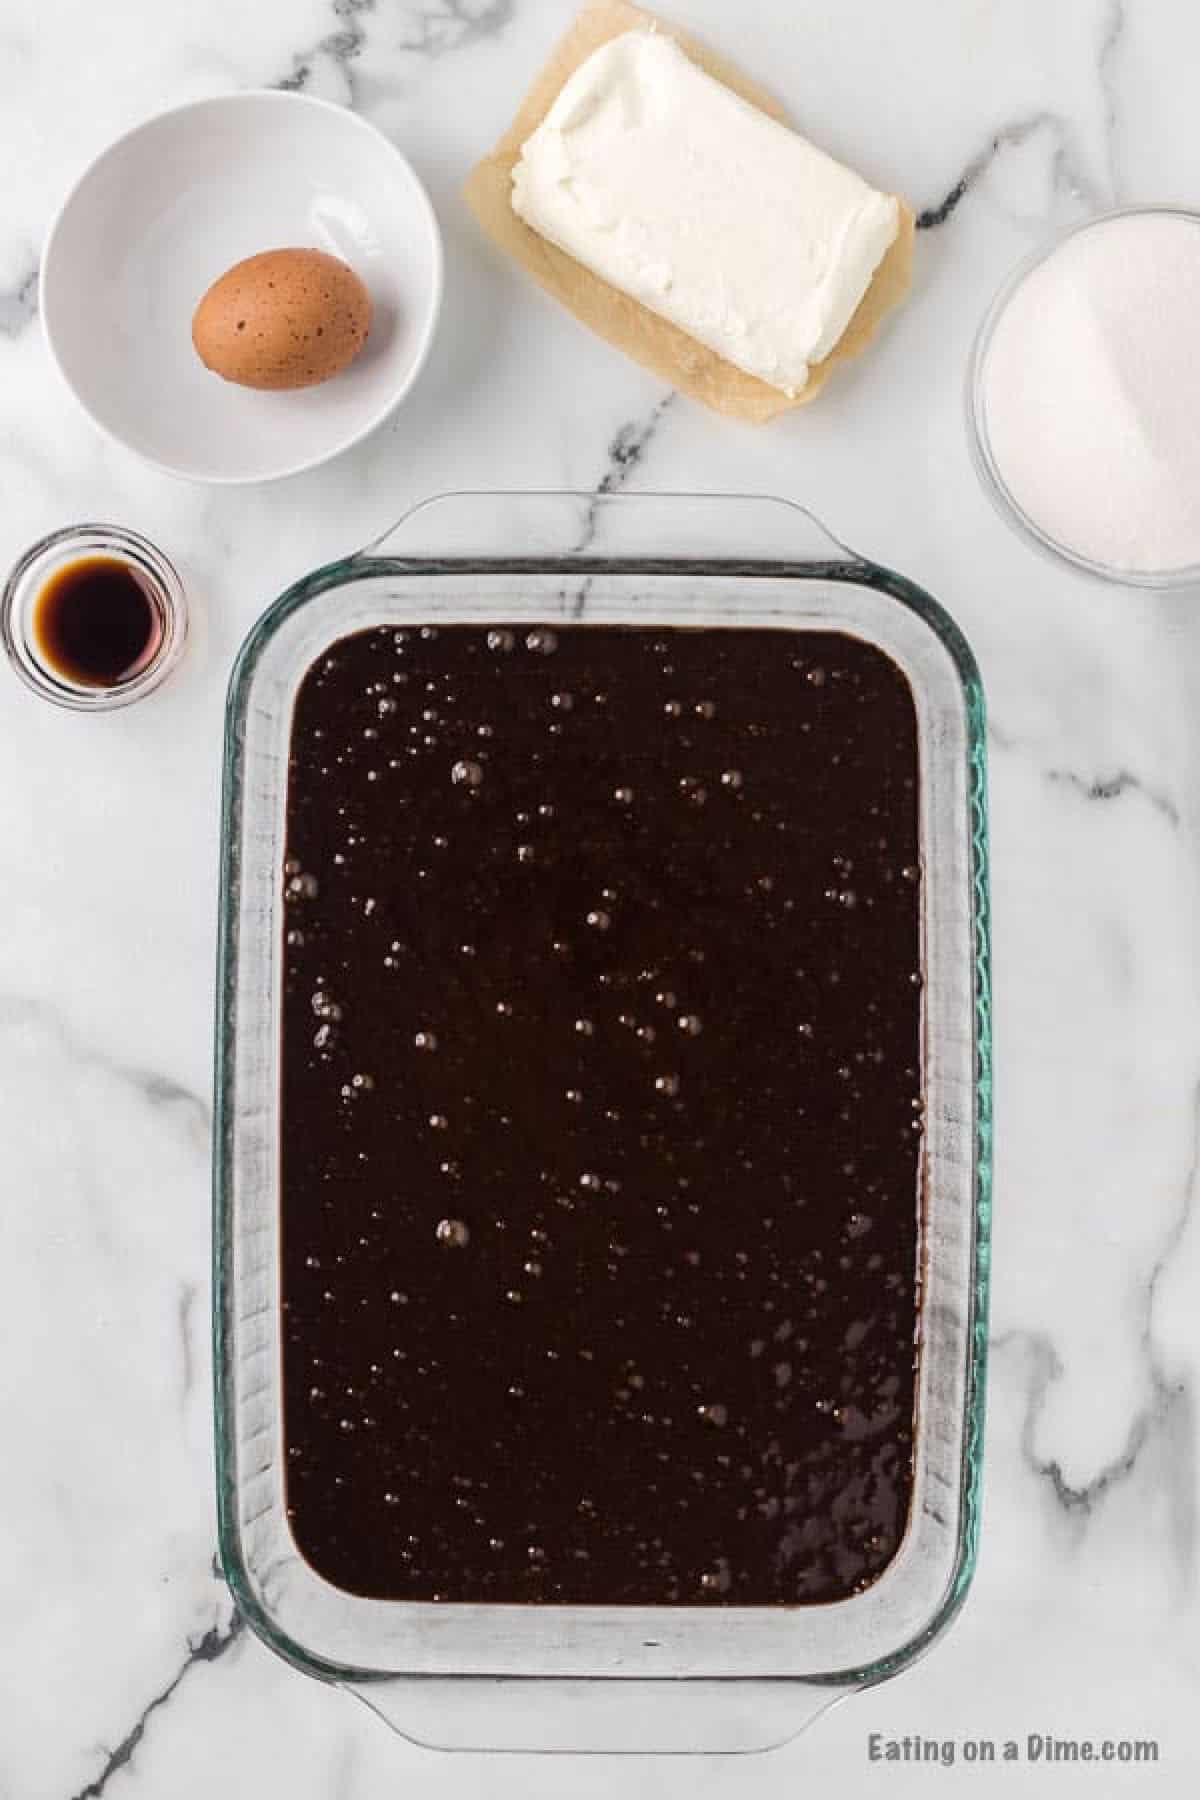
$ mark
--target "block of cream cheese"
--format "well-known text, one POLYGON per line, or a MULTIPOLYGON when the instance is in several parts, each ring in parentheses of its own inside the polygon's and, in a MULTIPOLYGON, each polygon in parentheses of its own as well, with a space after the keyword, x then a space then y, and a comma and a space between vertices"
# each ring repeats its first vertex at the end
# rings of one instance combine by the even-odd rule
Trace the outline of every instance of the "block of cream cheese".
POLYGON ((633 29, 599 47, 568 79, 541 125, 526 140, 513 172, 512 208, 531 227, 600 277, 674 324, 729 362, 790 395, 806 386, 810 365, 822 361, 838 343, 900 227, 899 203, 706 74, 664 33, 633 29))

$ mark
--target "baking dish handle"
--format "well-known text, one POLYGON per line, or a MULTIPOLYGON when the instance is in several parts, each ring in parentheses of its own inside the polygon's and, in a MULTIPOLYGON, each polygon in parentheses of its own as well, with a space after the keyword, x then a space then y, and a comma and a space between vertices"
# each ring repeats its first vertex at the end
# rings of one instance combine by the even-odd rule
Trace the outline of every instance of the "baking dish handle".
POLYGON ((388 1677, 348 1688, 398 1734, 424 1748, 499 1753, 737 1754, 774 1749, 794 1739, 857 1688, 791 1679, 601 1679, 388 1677))
POLYGON ((399 561, 539 562, 582 559, 660 561, 805 564, 831 567, 862 566, 863 561, 809 510, 794 502, 766 495, 710 493, 527 491, 450 492, 421 502, 358 553, 361 559, 387 563, 399 561))

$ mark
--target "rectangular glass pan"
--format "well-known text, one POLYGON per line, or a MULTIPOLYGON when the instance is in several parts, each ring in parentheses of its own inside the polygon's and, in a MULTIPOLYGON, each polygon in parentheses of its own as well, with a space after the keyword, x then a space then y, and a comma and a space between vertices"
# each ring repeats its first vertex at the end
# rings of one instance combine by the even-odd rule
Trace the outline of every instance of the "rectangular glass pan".
POLYGON ((220 1537, 225 1570, 242 1611, 267 1643, 310 1674, 349 1685, 409 1737, 453 1748, 707 1750, 761 1748, 789 1737, 841 1693, 889 1676, 925 1648, 952 1618, 972 1577, 978 1531, 990 1186, 990 1068, 984 707, 978 675, 965 641, 934 601, 900 577, 857 558, 797 506, 752 497, 460 495, 429 502, 364 551, 306 577, 269 608, 244 645, 231 684, 227 722, 216 1081, 214 1321, 220 1537), (279 1244, 280 963, 286 786, 293 702, 306 670, 336 639, 371 626, 490 620, 840 630, 878 645, 904 670, 913 691, 918 722, 922 880, 924 1117, 920 1329, 913 1506, 899 1553, 871 1588, 835 1604, 776 1608, 590 1607, 429 1604, 361 1599, 327 1584, 299 1554, 288 1529, 283 1480, 279 1244))

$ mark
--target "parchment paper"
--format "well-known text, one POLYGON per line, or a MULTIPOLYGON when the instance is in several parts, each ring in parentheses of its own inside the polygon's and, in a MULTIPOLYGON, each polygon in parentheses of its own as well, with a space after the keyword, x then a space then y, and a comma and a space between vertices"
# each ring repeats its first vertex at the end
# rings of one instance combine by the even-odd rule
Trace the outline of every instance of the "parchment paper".
POLYGON ((512 173, 524 142, 542 121, 568 78, 599 46, 631 29, 653 25, 675 38, 694 61, 729 88, 775 118, 788 121, 776 100, 704 45, 623 0, 596 0, 586 6, 533 83, 512 123, 493 151, 474 167, 464 188, 466 200, 487 235, 584 324, 675 388, 729 416, 759 424, 814 399, 836 367, 861 353, 892 309, 904 298, 910 286, 914 241, 914 214, 902 200, 899 232, 839 343, 821 363, 812 366, 807 386, 794 397, 741 370, 629 296, 616 289, 529 227, 511 208, 512 173))

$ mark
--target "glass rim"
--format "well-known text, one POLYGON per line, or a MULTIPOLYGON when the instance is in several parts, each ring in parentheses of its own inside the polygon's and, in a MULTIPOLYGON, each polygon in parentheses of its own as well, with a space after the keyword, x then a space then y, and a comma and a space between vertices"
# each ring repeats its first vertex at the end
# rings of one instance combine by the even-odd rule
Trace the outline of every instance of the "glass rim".
POLYGON ((998 515, 1025 541, 1049 559, 1114 586, 1166 591, 1200 585, 1200 562, 1162 570, 1134 570, 1090 559, 1044 530, 1018 502, 1002 476, 991 445, 984 388, 985 368, 997 328, 1009 305, 1026 281, 1074 238, 1124 219, 1160 216, 1174 217, 1200 227, 1200 210, 1166 203, 1123 206, 1097 213, 1055 232, 1052 238, 1018 261, 992 296, 974 339, 968 364, 965 391, 968 440, 972 462, 981 487, 998 515))

